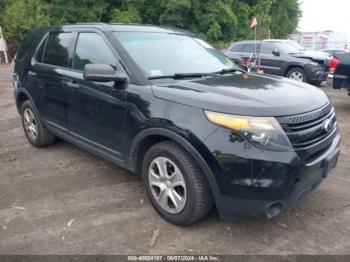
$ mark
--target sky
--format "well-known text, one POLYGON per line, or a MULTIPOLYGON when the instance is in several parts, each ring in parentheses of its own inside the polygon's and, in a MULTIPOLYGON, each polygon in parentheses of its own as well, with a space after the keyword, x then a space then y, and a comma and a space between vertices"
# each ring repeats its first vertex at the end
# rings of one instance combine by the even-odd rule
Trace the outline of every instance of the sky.
POLYGON ((350 0, 300 0, 302 13, 298 28, 301 31, 318 31, 331 30, 337 32, 345 33, 350 40, 350 0))

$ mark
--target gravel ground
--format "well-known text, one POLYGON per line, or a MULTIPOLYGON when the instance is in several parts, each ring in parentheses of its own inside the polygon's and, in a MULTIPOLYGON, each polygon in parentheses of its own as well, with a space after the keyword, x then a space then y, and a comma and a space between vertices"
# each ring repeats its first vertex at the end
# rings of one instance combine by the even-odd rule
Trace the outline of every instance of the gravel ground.
POLYGON ((42 149, 33 148, 25 138, 14 103, 12 85, 9 79, 9 68, 0 66, 0 254, 350 254, 350 179, 349 175, 350 161, 350 100, 345 91, 333 90, 327 86, 321 87, 331 98, 336 108, 338 120, 343 136, 341 147, 342 151, 337 167, 317 190, 294 209, 271 220, 255 221, 221 221, 214 210, 207 218, 195 225, 185 228, 177 227, 166 222, 157 215, 145 197, 141 179, 129 172, 65 142, 60 142, 42 149))

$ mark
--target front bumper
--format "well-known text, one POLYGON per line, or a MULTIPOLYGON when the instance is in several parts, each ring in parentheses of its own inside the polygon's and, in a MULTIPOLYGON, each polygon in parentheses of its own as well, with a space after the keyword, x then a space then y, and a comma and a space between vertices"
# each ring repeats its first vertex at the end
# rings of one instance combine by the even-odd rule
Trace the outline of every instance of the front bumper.
POLYGON ((295 152, 264 152, 252 146, 250 148, 246 143, 237 141, 228 130, 220 129, 205 141, 209 148, 216 147, 216 150, 212 151, 215 158, 221 171, 216 173, 215 177, 218 184, 219 192, 215 196, 217 210, 222 218, 271 218, 285 211, 294 206, 317 187, 336 165, 339 153, 340 135, 338 131, 332 142, 331 146, 316 160, 311 163, 303 163, 295 152), (231 143, 222 144, 220 149, 217 148, 217 140, 226 136, 229 135, 231 143))
POLYGON ((327 80, 327 75, 328 77, 329 72, 324 70, 325 69, 319 66, 310 66, 306 65, 305 67, 306 77, 307 75, 307 80, 313 82, 322 82, 327 80))

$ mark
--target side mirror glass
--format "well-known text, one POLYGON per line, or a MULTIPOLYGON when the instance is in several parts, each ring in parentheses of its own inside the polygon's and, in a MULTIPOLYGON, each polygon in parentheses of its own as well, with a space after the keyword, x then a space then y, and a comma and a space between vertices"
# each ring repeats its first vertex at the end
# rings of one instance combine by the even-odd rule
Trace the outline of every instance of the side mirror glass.
POLYGON ((124 71, 116 71, 112 66, 105 64, 86 64, 84 68, 83 76, 85 80, 89 81, 102 82, 108 82, 112 81, 121 82, 125 82, 128 78, 128 77, 124 71))
POLYGON ((280 56, 280 52, 278 50, 274 50, 273 52, 272 50, 272 54, 276 56, 280 56))

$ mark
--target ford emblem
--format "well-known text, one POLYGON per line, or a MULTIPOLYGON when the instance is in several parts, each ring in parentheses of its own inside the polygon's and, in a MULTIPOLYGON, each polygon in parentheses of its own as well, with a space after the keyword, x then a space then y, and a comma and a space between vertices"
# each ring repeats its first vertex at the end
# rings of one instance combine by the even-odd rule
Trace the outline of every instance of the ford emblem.
POLYGON ((324 126, 323 126, 325 131, 328 133, 329 132, 335 127, 335 120, 333 119, 328 119, 324 121, 324 126))

